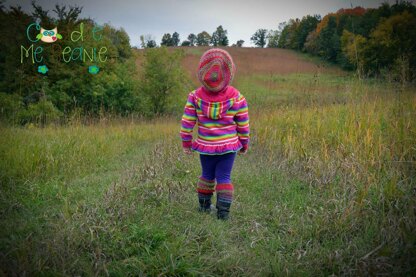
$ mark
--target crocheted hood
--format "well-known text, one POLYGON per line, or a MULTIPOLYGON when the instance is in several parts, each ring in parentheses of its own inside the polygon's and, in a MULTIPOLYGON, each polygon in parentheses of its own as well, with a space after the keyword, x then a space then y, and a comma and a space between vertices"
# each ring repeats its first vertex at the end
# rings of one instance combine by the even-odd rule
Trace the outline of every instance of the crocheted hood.
POLYGON ((220 95, 219 94, 215 95, 211 95, 204 87, 202 87, 196 91, 195 96, 196 103, 197 105, 205 116, 211 119, 217 120, 223 118, 227 112, 234 104, 237 100, 239 96, 239 92, 235 88, 228 86, 226 90, 220 95))
POLYGON ((199 65, 197 75, 199 80, 204 87, 209 91, 215 93, 221 91, 225 88, 232 82, 235 71, 235 65, 231 57, 228 52, 222 49, 214 48, 207 51, 202 55, 199 65))

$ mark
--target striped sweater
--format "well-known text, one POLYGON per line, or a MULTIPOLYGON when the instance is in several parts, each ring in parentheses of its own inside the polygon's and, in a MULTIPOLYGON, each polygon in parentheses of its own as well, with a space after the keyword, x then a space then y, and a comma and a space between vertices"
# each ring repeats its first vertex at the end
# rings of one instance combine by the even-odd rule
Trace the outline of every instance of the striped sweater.
POLYGON ((189 148, 202 154, 214 155, 232 152, 236 152, 242 148, 247 149, 249 142, 249 125, 248 106, 245 98, 238 90, 229 85, 223 92, 216 94, 209 92, 203 87, 189 93, 182 118, 180 135, 182 139, 183 147, 189 148), (198 136, 196 140, 192 141, 192 135, 193 129, 196 123, 198 124, 198 136))

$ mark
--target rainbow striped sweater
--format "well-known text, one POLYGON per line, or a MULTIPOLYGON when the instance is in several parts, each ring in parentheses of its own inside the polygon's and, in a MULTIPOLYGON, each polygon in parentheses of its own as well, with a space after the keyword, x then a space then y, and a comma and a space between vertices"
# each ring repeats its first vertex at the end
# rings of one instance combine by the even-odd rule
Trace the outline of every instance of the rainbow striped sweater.
POLYGON ((215 155, 236 152, 242 148, 248 149, 249 139, 249 125, 248 106, 245 98, 238 90, 231 86, 229 86, 220 93, 214 93, 207 91, 203 86, 189 93, 182 118, 180 135, 182 139, 183 147, 189 148, 202 154, 215 155), (196 140, 192 141, 192 135, 193 129, 196 123, 198 124, 198 136, 196 140))

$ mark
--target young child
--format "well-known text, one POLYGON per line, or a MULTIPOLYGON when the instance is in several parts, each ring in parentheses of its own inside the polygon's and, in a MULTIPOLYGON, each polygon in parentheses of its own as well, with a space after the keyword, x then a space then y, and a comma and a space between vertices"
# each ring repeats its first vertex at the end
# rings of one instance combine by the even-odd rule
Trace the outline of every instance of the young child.
POLYGON ((189 93, 182 118, 180 135, 181 135, 184 152, 190 154, 194 151, 199 152, 202 169, 202 174, 199 178, 197 185, 198 198, 200 206, 199 210, 205 212, 211 212, 211 197, 216 190, 217 198, 216 206, 218 219, 228 220, 233 196, 234 187, 231 181, 231 172, 237 151, 244 154, 248 151, 249 139, 249 127, 248 106, 245 98, 238 90, 230 85, 235 72, 235 66, 231 57, 227 51, 216 48, 207 51, 201 56, 197 76, 203 86, 189 93), (198 138, 192 142, 192 134, 193 128, 198 121, 198 138), (217 183, 215 188, 215 180, 217 183))

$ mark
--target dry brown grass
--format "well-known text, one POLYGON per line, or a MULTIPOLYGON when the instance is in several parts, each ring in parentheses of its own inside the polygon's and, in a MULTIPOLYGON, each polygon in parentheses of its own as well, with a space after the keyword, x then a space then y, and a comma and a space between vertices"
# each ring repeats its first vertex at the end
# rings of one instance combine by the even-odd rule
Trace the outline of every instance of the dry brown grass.
MULTIPOLYGON (((337 67, 328 65, 324 63, 314 62, 302 57, 294 51, 285 49, 267 48, 262 49, 256 48, 222 47, 227 50, 233 58, 237 69, 235 80, 237 81, 241 78, 254 74, 274 74, 283 75, 297 73, 310 73, 314 74, 321 73, 344 75, 346 73, 337 67)), ((186 52, 182 62, 184 68, 194 83, 197 83, 196 71, 198 66, 199 60, 201 56, 204 52, 213 47, 171 47, 170 50, 181 49, 186 52)), ((136 63, 139 71, 140 70, 143 57, 143 49, 137 52, 137 59, 136 63)))

